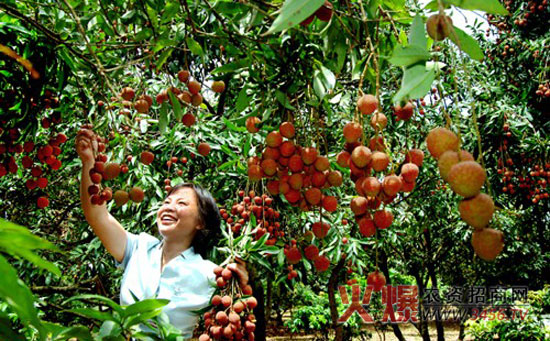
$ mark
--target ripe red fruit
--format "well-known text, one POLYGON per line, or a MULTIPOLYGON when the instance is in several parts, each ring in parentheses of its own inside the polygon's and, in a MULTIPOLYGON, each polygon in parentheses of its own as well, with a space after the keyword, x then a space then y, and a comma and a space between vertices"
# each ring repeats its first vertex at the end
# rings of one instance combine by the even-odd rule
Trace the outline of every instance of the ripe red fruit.
POLYGON ((424 153, 422 150, 418 149, 411 149, 406 153, 405 158, 405 162, 411 162, 415 164, 419 167, 422 166, 424 157, 424 153))
POLYGON ((321 239, 323 239, 327 234, 330 229, 330 225, 328 223, 324 222, 323 223, 319 222, 316 222, 312 224, 312 231, 316 238, 321 239))
POLYGON ((378 101, 375 96, 374 96, 370 94, 366 94, 359 98, 357 102, 357 106, 360 112, 365 115, 369 115, 373 113, 378 107, 378 101))
POLYGON ((314 13, 317 18, 322 21, 326 22, 330 21, 331 18, 333 13, 333 6, 331 2, 327 0, 325 0, 324 4, 314 13))
POLYGON ((95 184, 97 184, 101 183, 102 179, 102 175, 99 173, 94 173, 90 175, 90 177, 91 181, 95 184))
POLYGON ((373 220, 365 216, 358 220, 359 230, 359 231, 363 236, 368 237, 374 236, 376 232, 376 228, 373 220))
POLYGON ((216 93, 222 93, 225 89, 225 84, 224 82, 220 80, 221 81, 214 81, 212 84, 211 89, 216 93))
POLYGON ((351 155, 351 159, 354 164, 359 168, 361 168, 365 167, 369 165, 372 159, 372 154, 369 148, 368 148, 364 146, 357 146, 353 151, 351 155))
POLYGON ((360 124, 356 122, 349 122, 344 126, 343 130, 343 134, 346 141, 346 142, 351 143, 358 141, 361 138, 363 130, 360 124))
POLYGON ((301 255, 300 251, 295 245, 288 250, 286 254, 287 260, 290 264, 296 264, 300 261, 302 256, 301 255))
POLYGON ((191 81, 187 84, 189 92, 193 95, 195 95, 199 93, 201 89, 201 85, 199 82, 192 80, 194 81, 191 81))
POLYGON ((129 101, 133 99, 135 95, 135 92, 133 88, 129 87, 126 87, 122 89, 121 96, 124 100, 129 101))
POLYGON ((43 189, 43 188, 47 187, 48 183, 48 182, 47 178, 42 178, 44 177, 37 179, 37 184, 39 188, 43 189))
POLYGON ((397 117, 401 120, 409 120, 413 115, 413 110, 414 108, 411 102, 409 102, 403 107, 401 107, 399 103, 394 109, 394 112, 397 117))
POLYGON ((138 99, 134 104, 134 108, 140 113, 144 113, 148 112, 149 108, 149 103, 144 99, 138 99))
POLYGON ((129 198, 134 202, 138 203, 142 201, 143 201, 145 195, 142 189, 138 187, 134 187, 130 190, 129 194, 129 198))
POLYGON ((258 165, 249 165, 248 172, 249 181, 256 182, 262 179, 263 173, 262 168, 258 165))
POLYGON ((186 113, 188 114, 183 115, 182 120, 182 122, 185 126, 190 127, 194 124, 195 124, 196 120, 195 116, 191 113, 186 113))
POLYGON ((177 75, 178 78, 180 82, 186 83, 188 80, 190 75, 189 71, 185 70, 180 70, 177 75))
POLYGON ((279 147, 282 143, 282 134, 276 131, 273 131, 269 133, 266 138, 266 144, 270 147, 275 148, 279 147))
POLYGON ((374 287, 373 291, 380 291, 386 284, 386 279, 383 273, 382 273, 377 270, 375 272, 369 273, 368 277, 367 278, 367 285, 371 285, 374 287))
POLYGON ((390 211, 384 210, 379 210, 374 213, 374 222, 376 226, 380 229, 385 229, 391 225, 393 221, 393 215, 390 211))
POLYGON ((322 203, 323 209, 324 209, 329 212, 333 212, 336 211, 338 203, 336 197, 332 196, 326 196, 322 199, 322 203))
POLYGON ((394 175, 390 175, 385 177, 382 184, 384 193, 390 197, 394 196, 401 190, 402 186, 402 182, 400 178, 398 176, 394 175))
POLYGON ((29 153, 33 150, 35 146, 33 142, 31 141, 27 141, 23 144, 23 148, 24 152, 29 153))
POLYGON ((284 137, 289 139, 294 137, 295 133, 295 129, 292 123, 288 122, 282 122, 279 128, 280 134, 284 137))
POLYGON ((105 169, 103 173, 103 179, 106 180, 110 180, 114 179, 120 175, 121 169, 120 165, 116 163, 108 163, 105 165, 105 169))
POLYGON ((319 250, 316 245, 310 244, 312 245, 307 246, 304 250, 305 257, 309 260, 316 260, 319 255, 319 250))
POLYGON ((353 198, 350 203, 351 209, 353 213, 357 216, 361 215, 365 213, 366 213, 367 207, 367 200, 365 197, 359 196, 353 198))
POLYGON ((141 162, 146 165, 148 165, 152 163, 155 157, 153 153, 149 151, 145 151, 141 153, 140 158, 141 162))
POLYGON ((251 309, 254 309, 257 305, 257 301, 255 297, 249 297, 246 302, 247 306, 251 309))
POLYGON ((211 148, 208 143, 202 142, 198 145, 197 149, 198 153, 203 156, 207 156, 209 153, 211 149, 211 148))
POLYGON ((323 272, 327 270, 330 266, 330 261, 327 257, 323 255, 324 256, 320 256, 314 261, 314 265, 317 271, 319 272, 323 272))
POLYGON ((37 199, 37 204, 38 208, 42 209, 48 206, 49 206, 49 201, 47 197, 42 196, 37 199))
POLYGON ((226 295, 224 297, 223 295, 221 302, 224 307, 229 307, 232 303, 232 298, 230 296, 226 295))
POLYGON ((255 116, 250 116, 252 117, 248 117, 245 123, 246 128, 249 133, 255 133, 259 131, 259 128, 256 126, 261 123, 260 119, 259 118, 255 116))
POLYGON ((402 166, 401 171, 401 175, 405 181, 410 183, 411 182, 415 181, 418 176, 419 172, 419 170, 418 166, 413 163, 407 163, 402 166))

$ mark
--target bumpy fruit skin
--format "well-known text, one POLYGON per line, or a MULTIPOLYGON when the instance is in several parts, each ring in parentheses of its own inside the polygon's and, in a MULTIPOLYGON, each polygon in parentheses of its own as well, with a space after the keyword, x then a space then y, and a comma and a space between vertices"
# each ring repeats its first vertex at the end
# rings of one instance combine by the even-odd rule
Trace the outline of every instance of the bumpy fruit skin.
POLYGON ((373 291, 378 291, 382 290, 382 288, 386 283, 386 279, 383 273, 379 272, 380 271, 376 271, 371 273, 370 273, 367 278, 367 285, 371 285, 374 287, 373 291))
POLYGON ((360 124, 356 122, 349 122, 344 126, 343 130, 343 134, 346 141, 346 142, 351 143, 358 141, 361 137, 363 130, 360 124))
POLYGON ((426 25, 428 35, 435 41, 440 41, 444 39, 449 36, 452 28, 452 22, 451 18, 445 15, 435 14, 428 18, 426 25))
POLYGON ((214 81, 212 84, 211 88, 214 92, 218 93, 222 93, 225 89, 225 84, 224 82, 220 80, 221 81, 214 81))
POLYGON ((191 81, 187 84, 189 92, 193 95, 195 95, 199 93, 201 89, 201 85, 199 82, 195 81, 191 81))
POLYGON ((182 122, 186 127, 190 127, 195 124, 196 120, 195 116, 191 113, 188 113, 182 116, 182 122))
POLYGON ((456 151, 458 148, 458 138, 455 133, 445 128, 441 127, 436 127, 429 132, 426 141, 428 149, 430 153, 434 158, 438 159, 444 152, 448 150, 452 150, 456 151))
POLYGON ((142 189, 138 187, 134 187, 130 190, 129 194, 129 198, 134 202, 138 203, 144 200, 144 193, 142 189))
POLYGON ((357 106, 360 112, 365 115, 369 115, 373 113, 378 107, 378 101, 375 96, 370 94, 366 94, 359 98, 357 102, 357 106))
POLYGON ((103 179, 106 180, 111 180, 119 176, 121 169, 120 165, 116 163, 108 163, 104 166, 103 179))
POLYGON ((39 197, 37 200, 37 204, 38 208, 43 209, 48 206, 49 206, 49 202, 48 198, 44 197, 39 197))
POLYGON ((260 129, 256 126, 261 123, 260 119, 259 118, 255 116, 250 116, 252 117, 247 118, 245 125, 248 132, 251 133, 257 133, 259 130, 260 129))
POLYGON ((284 137, 289 139, 294 137, 295 133, 295 128, 293 124, 289 122, 284 122, 280 124, 279 130, 280 134, 284 137))
POLYGON ((502 232, 491 228, 485 228, 483 229, 474 231, 472 235, 471 243, 473 247, 476 254, 481 258, 487 261, 493 261, 500 253, 503 249, 504 243, 504 236, 502 232))
POLYGON ((459 204, 459 210, 461 217, 466 223, 475 228, 480 229, 486 227, 490 221, 493 215, 494 211, 494 203, 491 197, 485 193, 481 193, 476 196, 472 198, 463 200, 459 204))
POLYGON ((203 156, 207 156, 210 152, 211 148, 208 143, 202 142, 198 145, 197 149, 199 154, 203 156))
POLYGON ((119 207, 127 203, 129 199, 129 194, 125 191, 121 190, 117 190, 113 195, 113 197, 117 206, 119 207))
POLYGON ((319 19, 319 20, 327 22, 331 19, 333 12, 333 6, 331 2, 327 0, 325 0, 325 2, 315 13, 315 17, 316 15, 319 19))
POLYGON ((178 72, 177 76, 180 82, 186 83, 188 80, 190 75, 189 71, 186 70, 182 70, 178 72))
MULTIPOLYGON (((440 173, 441 177, 446 181, 448 181, 448 175, 450 170, 453 166, 459 162, 459 154, 455 151, 449 150, 440 155, 438 162, 438 166, 440 173)), ((467 151, 461 150, 460 153, 460 161, 474 161, 474 157, 467 151)))
POLYGON ((451 167, 448 177, 448 182, 454 192, 466 198, 474 197, 478 194, 486 179, 486 172, 476 161, 463 161, 451 167))
POLYGON ((330 266, 330 261, 327 257, 323 255, 324 256, 320 256, 314 261, 314 265, 316 269, 318 272, 322 272, 327 271, 330 266))
POLYGON ((404 120, 404 121, 408 120, 413 116, 414 108, 411 102, 409 102, 403 107, 401 107, 399 103, 394 109, 394 111, 399 120, 404 120))
POLYGON ((140 158, 141 162, 146 165, 148 165, 152 163, 154 159, 154 154, 148 151, 145 151, 141 153, 140 158))
POLYGON ((421 167, 423 163, 424 156, 424 152, 422 150, 418 149, 410 149, 405 156, 405 162, 411 162, 415 164, 419 167, 421 167))

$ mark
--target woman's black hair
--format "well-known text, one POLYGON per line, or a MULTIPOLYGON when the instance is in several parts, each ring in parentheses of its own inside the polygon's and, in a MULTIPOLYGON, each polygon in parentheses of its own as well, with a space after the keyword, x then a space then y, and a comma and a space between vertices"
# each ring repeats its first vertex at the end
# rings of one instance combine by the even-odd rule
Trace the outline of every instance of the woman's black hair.
POLYGON ((222 218, 218 207, 211 193, 200 185, 192 183, 182 183, 175 186, 168 192, 167 197, 174 193, 181 188, 192 188, 195 193, 198 205, 199 213, 199 220, 203 228, 198 230, 191 244, 194 248, 194 251, 199 254, 204 258, 206 258, 207 252, 212 249, 218 239, 218 236, 221 232, 220 227, 222 218))

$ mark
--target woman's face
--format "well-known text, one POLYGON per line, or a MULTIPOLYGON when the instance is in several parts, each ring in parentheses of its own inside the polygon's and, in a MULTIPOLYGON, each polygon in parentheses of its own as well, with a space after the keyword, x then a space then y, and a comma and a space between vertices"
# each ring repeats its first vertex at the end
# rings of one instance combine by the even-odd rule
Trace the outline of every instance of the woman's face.
POLYGON ((192 240, 197 230, 201 229, 199 215, 199 209, 196 194, 193 188, 183 187, 174 192, 164 200, 163 204, 157 212, 157 225, 160 233, 165 237, 177 240, 185 240, 189 238, 192 240))

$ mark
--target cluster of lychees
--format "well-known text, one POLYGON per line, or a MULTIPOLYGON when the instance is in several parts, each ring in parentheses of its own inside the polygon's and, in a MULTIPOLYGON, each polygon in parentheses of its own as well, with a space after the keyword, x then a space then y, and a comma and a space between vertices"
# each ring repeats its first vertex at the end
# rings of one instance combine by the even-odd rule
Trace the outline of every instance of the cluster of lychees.
MULTIPOLYGON (((20 160, 22 168, 30 170, 30 178, 26 180, 25 184, 29 192, 37 188, 44 189, 48 186, 47 174, 49 170, 56 171, 60 169, 62 165, 62 161, 58 158, 61 153, 60 145, 67 141, 66 135, 62 133, 55 133, 54 127, 61 122, 61 117, 59 113, 54 113, 51 118, 43 118, 41 122, 43 128, 50 130, 51 136, 47 144, 36 148, 35 143, 29 139, 23 142, 20 130, 16 127, 7 128, 8 121, 4 120, 0 121, 0 177, 6 176, 8 173, 15 174, 19 171, 19 167, 18 163, 20 160)), ((37 204, 38 208, 42 209, 49 206, 49 198, 41 193, 37 198, 37 204)), ((45 105, 49 106, 51 102, 51 91, 49 95, 44 100, 50 101, 45 105)))
MULTIPOLYGON (((128 192, 122 190, 118 190, 113 194, 112 188, 103 186, 102 182, 116 179, 121 174, 126 174, 129 170, 127 165, 114 162, 107 162, 108 158, 105 153, 108 142, 108 140, 97 135, 93 135, 97 144, 97 152, 95 158, 94 166, 90 169, 89 173, 92 184, 87 189, 90 196, 90 200, 93 205, 102 205, 114 198, 117 207, 125 204, 130 200, 137 202, 141 202, 144 198, 144 193, 142 189, 138 187, 134 187, 128 192)), ((90 129, 93 127, 84 124, 83 128, 90 129)), ((126 159, 131 162, 131 156, 126 159)))
POLYGON ((212 297, 211 301, 212 309, 204 314, 204 326, 205 332, 199 336, 199 341, 220 340, 247 340, 252 341, 255 339, 254 332, 256 327, 255 322, 255 317, 252 312, 258 303, 255 297, 252 296, 252 288, 248 284, 242 288, 237 283, 237 279, 234 278, 230 269, 219 266, 214 269, 216 277, 216 283, 220 292, 212 297))
POLYGON ((481 258, 487 260, 494 260, 503 249, 503 232, 487 227, 494 213, 494 203, 490 196, 480 191, 486 179, 485 169, 479 164, 469 152, 459 149, 459 140, 456 134, 447 128, 437 127, 429 132, 426 141, 428 150, 433 157, 438 160, 438 167, 442 178, 449 184, 452 191, 464 198, 459 204, 459 210, 461 218, 475 229, 472 238, 472 244, 477 255, 481 258))
MULTIPOLYGON (((355 186, 358 196, 352 199, 350 205, 361 234, 366 237, 374 236, 376 228, 384 229, 390 226, 393 221, 393 214, 388 210, 379 208, 382 203, 388 204, 392 202, 399 192, 409 192, 414 189, 419 172, 419 168, 422 164, 424 155, 420 149, 412 149, 407 153, 399 175, 396 175, 392 169, 386 174, 390 165, 390 157, 385 152, 386 147, 381 133, 387 124, 387 117, 382 113, 378 111, 379 103, 375 96, 368 94, 360 97, 357 103, 358 110, 365 116, 371 115, 370 123, 376 134, 369 141, 369 147, 362 144, 363 128, 359 122, 349 122, 344 126, 343 133, 346 142, 345 149, 337 155, 337 163, 343 167, 350 168, 351 174, 351 180, 355 182, 355 186), (384 176, 379 178, 377 173, 384 176)), ((394 108, 394 113, 398 119, 406 121, 413 116, 414 108, 411 103, 407 103, 404 107, 398 106, 394 108)))
MULTIPOLYGON (((295 144, 292 139, 295 134, 295 128, 291 122, 283 122, 280 126, 278 131, 271 131, 266 138, 266 145, 261 158, 255 156, 248 159, 248 175, 250 180, 254 182, 266 178, 270 179, 267 183, 267 189, 273 195, 282 194, 291 205, 298 206, 304 211, 308 211, 315 206, 322 206, 326 211, 333 212, 337 209, 337 197, 322 194, 321 189, 340 186, 343 180, 340 172, 336 170, 330 170, 330 162, 328 158, 320 155, 315 147, 303 147, 295 144)), ((246 124, 249 132, 257 132, 256 124, 260 121, 256 118, 249 118, 246 124)))
POLYGON ((219 209, 222 217, 230 227, 233 233, 237 235, 241 232, 241 230, 250 219, 253 214, 256 220, 255 239, 257 240, 267 233, 270 233, 270 238, 266 240, 266 245, 274 245, 279 238, 284 236, 284 232, 279 221, 280 213, 272 207, 273 199, 266 194, 258 195, 253 191, 249 191, 248 195, 245 196, 245 190, 239 190, 238 195, 242 198, 240 202, 233 204, 229 212, 225 209, 219 209))

